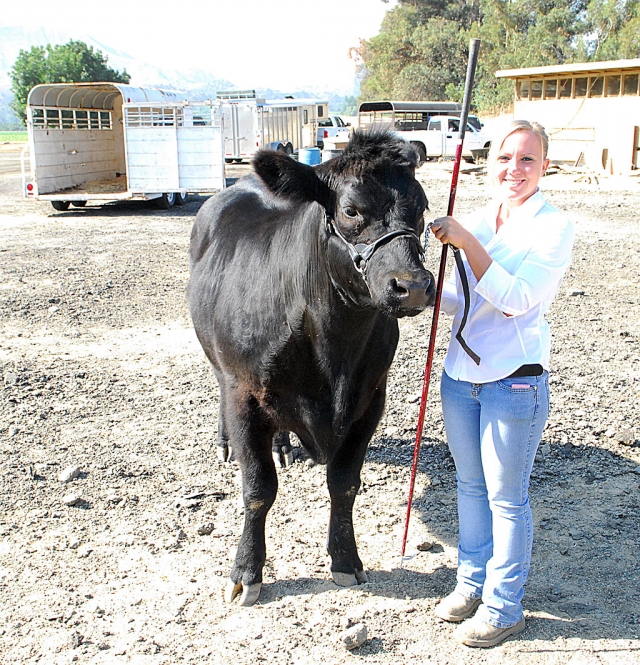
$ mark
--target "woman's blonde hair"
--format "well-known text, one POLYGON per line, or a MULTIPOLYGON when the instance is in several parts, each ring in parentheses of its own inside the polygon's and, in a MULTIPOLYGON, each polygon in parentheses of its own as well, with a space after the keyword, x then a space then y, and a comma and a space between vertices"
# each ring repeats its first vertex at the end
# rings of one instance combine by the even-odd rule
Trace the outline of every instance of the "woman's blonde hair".
POLYGON ((487 160, 487 171, 490 175, 493 184, 495 185, 493 174, 495 165, 497 161, 503 144, 507 137, 514 133, 521 131, 530 131, 536 134, 540 138, 543 156, 543 160, 547 158, 549 142, 548 136, 543 126, 536 122, 524 120, 513 120, 502 126, 500 131, 493 137, 487 160))

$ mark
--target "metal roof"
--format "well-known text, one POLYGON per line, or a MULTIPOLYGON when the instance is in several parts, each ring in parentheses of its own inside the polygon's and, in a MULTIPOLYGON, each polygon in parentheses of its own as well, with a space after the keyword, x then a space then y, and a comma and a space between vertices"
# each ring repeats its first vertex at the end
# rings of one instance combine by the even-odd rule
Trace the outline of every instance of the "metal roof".
POLYGON ((30 92, 28 96, 28 106, 45 106, 63 108, 79 108, 112 110, 115 97, 121 97, 126 103, 165 102, 176 102, 184 99, 184 94, 172 91, 166 91, 155 88, 143 88, 108 82, 98 83, 67 83, 45 84, 36 85, 30 92))
POLYGON ((584 63, 577 63, 526 68, 496 71, 495 76, 499 78, 514 78, 541 76, 557 74, 593 74, 636 69, 640 69, 640 59, 625 59, 623 60, 594 62, 584 63))
POLYGON ((426 112, 434 110, 447 111, 461 111, 461 105, 453 102, 433 101, 371 101, 362 103, 359 108, 359 112, 384 111, 413 111, 417 112, 424 111, 426 112))

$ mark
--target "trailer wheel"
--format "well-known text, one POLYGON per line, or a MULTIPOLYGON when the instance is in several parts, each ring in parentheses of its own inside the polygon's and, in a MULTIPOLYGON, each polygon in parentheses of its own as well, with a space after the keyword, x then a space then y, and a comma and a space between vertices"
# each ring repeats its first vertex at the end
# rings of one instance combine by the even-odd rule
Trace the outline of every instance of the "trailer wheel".
POLYGON ((81 208, 85 206, 87 202, 88 201, 72 201, 71 204, 72 206, 81 208))
POLYGON ((54 209, 58 211, 64 211, 68 210, 70 206, 70 202, 68 201, 51 201, 51 203, 54 209))
POLYGON ((174 205, 175 203, 176 196, 174 192, 164 193, 158 200, 158 206, 163 209, 168 209, 174 205))
POLYGON ((187 193, 177 192, 175 196, 175 205, 181 206, 185 204, 187 201, 188 195, 187 193))
POLYGON ((238 164, 242 163, 242 158, 234 158, 234 160, 233 161, 238 164))
POLYGON ((290 143, 287 143, 285 147, 285 151, 287 155, 291 156, 293 153, 294 152, 293 147, 290 143))
POLYGON ((233 160, 232 158, 225 158, 225 160, 224 160, 226 164, 230 164, 234 161, 233 160))

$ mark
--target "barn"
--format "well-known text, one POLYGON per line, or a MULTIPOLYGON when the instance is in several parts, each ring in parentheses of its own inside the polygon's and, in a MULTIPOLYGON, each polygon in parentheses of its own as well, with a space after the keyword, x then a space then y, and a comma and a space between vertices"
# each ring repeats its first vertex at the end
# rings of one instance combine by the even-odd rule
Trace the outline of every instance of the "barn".
POLYGON ((578 165, 584 164, 596 171, 605 171, 612 174, 623 174, 640 167, 640 59, 567 64, 498 71, 495 77, 515 80, 514 118, 538 121, 545 127, 550 137, 550 157, 553 161, 578 165))

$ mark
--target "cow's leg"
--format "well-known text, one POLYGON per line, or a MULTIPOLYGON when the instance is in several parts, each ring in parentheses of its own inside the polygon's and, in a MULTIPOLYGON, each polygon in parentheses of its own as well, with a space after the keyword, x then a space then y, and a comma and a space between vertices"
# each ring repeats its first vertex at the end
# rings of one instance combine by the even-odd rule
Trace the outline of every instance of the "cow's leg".
POLYGON ((262 572, 266 557, 265 528, 267 513, 275 501, 278 483, 275 466, 271 452, 271 447, 274 434, 274 427, 266 421, 258 406, 248 407, 248 413, 241 418, 231 417, 228 408, 226 421, 234 452, 234 457, 240 465, 242 475, 244 512, 244 527, 238 546, 234 564, 231 571, 225 594, 225 601, 230 602, 242 592, 240 604, 246 606, 253 605, 259 596, 262 582, 262 572))
POLYGON ((291 466, 294 460, 289 431, 280 431, 274 437, 272 449, 272 453, 275 464, 277 468, 283 468, 291 466))
POLYGON ((331 509, 327 548, 332 560, 331 566, 332 576, 336 584, 344 587, 367 582, 367 577, 357 551, 352 516, 354 501, 360 486, 360 474, 367 447, 382 414, 385 397, 384 385, 377 392, 363 417, 354 423, 339 450, 327 466, 327 480, 331 503, 331 509))

